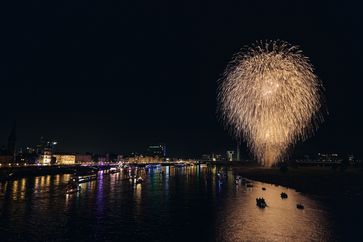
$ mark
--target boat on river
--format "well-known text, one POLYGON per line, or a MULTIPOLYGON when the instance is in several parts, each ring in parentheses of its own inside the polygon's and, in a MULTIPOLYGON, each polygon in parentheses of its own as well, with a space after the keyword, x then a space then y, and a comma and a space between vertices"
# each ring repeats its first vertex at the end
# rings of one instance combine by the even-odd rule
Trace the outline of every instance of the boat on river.
POLYGON ((117 169, 119 168, 114 167, 110 168, 109 172, 111 173, 109 174, 114 174, 119 172, 121 170, 117 169))
POLYGON ((283 192, 280 194, 282 200, 283 199, 287 199, 288 197, 288 195, 284 192, 283 192))
POLYGON ((300 203, 298 204, 297 205, 297 209, 304 209, 304 205, 300 203))
POLYGON ((97 174, 92 174, 90 175, 78 176, 76 175, 71 178, 71 181, 77 183, 83 183, 88 182, 93 180, 97 180, 97 174))
POLYGON ((264 198, 256 198, 256 205, 260 208, 265 208, 267 206, 266 202, 264 198))

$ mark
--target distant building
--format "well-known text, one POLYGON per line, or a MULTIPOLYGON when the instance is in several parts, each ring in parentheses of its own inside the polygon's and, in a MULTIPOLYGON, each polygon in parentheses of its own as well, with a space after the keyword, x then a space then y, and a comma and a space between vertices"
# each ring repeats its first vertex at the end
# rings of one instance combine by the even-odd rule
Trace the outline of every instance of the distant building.
POLYGON ((215 161, 221 161, 223 158, 221 154, 212 154, 212 160, 215 161))
POLYGON ((24 153, 19 153, 16 157, 16 161, 17 163, 26 164, 33 164, 37 163, 38 159, 38 155, 34 153, 30 153, 22 152, 24 153))
POLYGON ((202 160, 208 161, 212 159, 210 154, 203 154, 202 156, 202 160))
POLYGON ((334 162, 334 163, 339 161, 339 157, 338 154, 334 153, 318 153, 318 161, 321 162, 334 162))
POLYGON ((6 165, 13 162, 13 156, 11 155, 0 155, 0 164, 5 165, 6 165))
POLYGON ((108 153, 108 161, 114 163, 118 162, 117 161, 118 155, 114 153, 110 153, 109 155, 108 153))
POLYGON ((160 145, 150 145, 147 150, 148 155, 150 156, 165 157, 166 157, 166 146, 162 144, 158 144, 160 145))
POLYGON ((220 161, 225 159, 221 154, 217 154, 211 153, 213 154, 203 154, 202 156, 202 160, 207 161, 220 161))
POLYGON ((104 155, 99 155, 97 158, 97 162, 102 163, 108 162, 109 161, 108 156, 108 154, 104 155))
POLYGON ((43 153, 39 156, 38 163, 44 165, 50 165, 52 162, 52 157, 53 153, 51 148, 44 148, 43 151, 43 153))
POLYGON ((90 163, 94 160, 92 160, 92 155, 88 154, 77 154, 75 157, 76 164, 77 163, 90 163))
POLYGON ((234 159, 235 153, 232 149, 232 152, 231 150, 226 152, 228 153, 226 154, 227 156, 227 161, 233 161, 234 159))
POLYGON ((123 155, 117 155, 117 162, 120 162, 124 161, 123 155))
POLYGON ((355 160, 354 155, 350 154, 352 155, 348 155, 348 159, 349 163, 355 163, 355 160))
POLYGON ((61 165, 71 165, 76 163, 76 157, 75 155, 63 154, 57 154, 52 156, 55 157, 56 164, 61 165))
POLYGON ((137 156, 125 158, 125 161, 131 163, 140 164, 155 163, 159 163, 163 162, 163 159, 161 157, 147 156, 146 156, 141 155, 137 156))

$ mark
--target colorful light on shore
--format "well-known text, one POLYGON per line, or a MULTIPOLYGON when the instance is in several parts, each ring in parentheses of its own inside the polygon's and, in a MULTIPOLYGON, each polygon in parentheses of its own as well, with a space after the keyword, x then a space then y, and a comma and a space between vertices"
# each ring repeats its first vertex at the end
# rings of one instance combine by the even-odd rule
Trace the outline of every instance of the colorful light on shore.
POLYGON ((323 120, 322 112, 324 105, 322 94, 323 86, 313 71, 313 68, 308 59, 297 46, 293 46, 285 42, 279 41, 269 41, 265 42, 259 42, 249 47, 244 48, 241 52, 236 55, 227 67, 218 89, 219 112, 226 126, 237 139, 244 139, 256 159, 264 165, 270 166, 284 159, 288 149, 299 140, 304 140, 313 134, 323 120))

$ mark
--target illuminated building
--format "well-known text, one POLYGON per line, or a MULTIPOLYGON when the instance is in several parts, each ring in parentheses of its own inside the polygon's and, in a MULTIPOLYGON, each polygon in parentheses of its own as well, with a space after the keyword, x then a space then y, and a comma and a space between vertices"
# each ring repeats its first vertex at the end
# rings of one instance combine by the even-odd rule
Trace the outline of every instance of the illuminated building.
POLYGON ((49 148, 44 148, 43 153, 39 156, 38 163, 45 165, 50 165, 52 161, 52 150, 49 148))
POLYGON ((216 154, 212 153, 214 154, 203 154, 202 156, 202 160, 209 161, 219 161, 224 159, 221 154, 216 154))
POLYGON ((339 160, 338 154, 334 153, 330 154, 331 153, 318 153, 318 160, 321 162, 338 162, 339 160))
POLYGON ((61 165, 71 165, 76 163, 76 157, 75 155, 61 154, 56 154, 58 155, 54 155, 54 156, 56 160, 56 164, 61 165))
POLYGON ((219 161, 223 159, 222 155, 220 154, 212 154, 212 160, 215 161, 219 161))
POLYGON ((233 151, 227 151, 227 160, 229 161, 233 161, 234 159, 235 152, 233 151))
POLYGON ((130 163, 142 164, 155 163, 159 163, 163 162, 163 159, 159 157, 150 156, 146 156, 141 155, 137 156, 125 158, 125 162, 126 161, 130 163))

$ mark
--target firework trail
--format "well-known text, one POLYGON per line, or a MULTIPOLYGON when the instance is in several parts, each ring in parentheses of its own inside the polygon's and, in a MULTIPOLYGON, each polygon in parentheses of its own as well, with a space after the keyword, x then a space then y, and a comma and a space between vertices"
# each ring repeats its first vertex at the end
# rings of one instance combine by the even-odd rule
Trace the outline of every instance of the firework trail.
POLYGON ((218 91, 219 112, 226 126, 237 139, 243 138, 256 159, 264 165, 271 166, 285 157, 287 150, 299 140, 304 140, 313 134, 323 120, 324 100, 322 94, 323 88, 322 84, 313 72, 313 68, 308 59, 297 46, 293 46, 285 42, 279 41, 268 41, 266 42, 258 42, 250 47, 246 47, 234 57, 227 67, 223 77, 220 81, 218 91))

